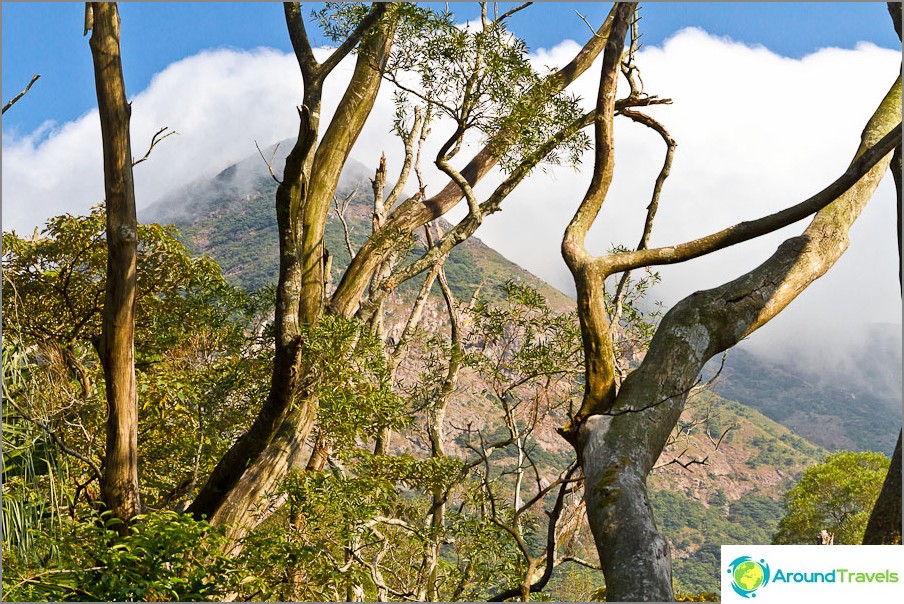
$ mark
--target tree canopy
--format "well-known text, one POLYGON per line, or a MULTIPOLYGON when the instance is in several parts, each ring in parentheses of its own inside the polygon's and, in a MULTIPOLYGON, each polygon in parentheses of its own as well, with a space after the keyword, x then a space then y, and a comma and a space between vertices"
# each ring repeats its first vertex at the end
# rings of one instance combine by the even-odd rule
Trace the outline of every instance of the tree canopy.
POLYGON ((801 478, 786 494, 784 503, 786 511, 773 538, 773 544, 815 544, 822 530, 834 535, 834 544, 861 544, 871 511, 877 499, 889 467, 890 460, 882 453, 841 451, 829 455, 822 463, 807 469, 801 478))

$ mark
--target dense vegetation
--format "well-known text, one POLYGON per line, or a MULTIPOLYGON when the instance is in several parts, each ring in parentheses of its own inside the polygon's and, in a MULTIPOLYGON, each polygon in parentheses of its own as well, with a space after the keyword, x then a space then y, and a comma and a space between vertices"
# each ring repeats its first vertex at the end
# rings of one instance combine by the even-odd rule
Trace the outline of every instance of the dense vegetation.
POLYGON ((773 542, 779 544, 813 544, 821 531, 827 531, 832 537, 835 544, 855 545, 862 543, 871 509, 877 499, 890 463, 889 459, 882 453, 841 451, 831 454, 821 463, 807 469, 797 483, 785 494, 784 501, 786 512, 779 523, 773 542))
MULTIPOLYGON (((283 6, 304 86, 298 136, 275 188, 228 168, 217 178, 221 186, 192 205, 208 209, 184 227, 195 247, 188 249, 173 227, 136 223, 129 127, 130 107, 123 86, 118 8, 112 2, 86 4, 103 142, 106 204, 85 217, 58 216, 32 238, 3 234, 3 399, 7 406, 3 471, 4 587, 8 599, 103 600, 528 600, 549 597, 708 601, 714 594, 675 592, 668 545, 650 509, 647 477, 673 479, 675 490, 700 501, 689 505, 673 491, 653 496, 664 515, 680 510, 666 532, 695 567, 683 580, 696 589, 710 589, 698 571, 713 563, 713 548, 699 533, 714 526, 727 539, 765 539, 776 512, 775 498, 727 480, 784 484, 813 451, 778 429, 760 430, 707 393, 699 378, 705 363, 769 320, 843 253, 837 244, 858 212, 821 211, 836 202, 859 208, 869 200, 899 139, 900 81, 866 127, 855 161, 834 185, 794 208, 674 247, 649 248, 650 231, 675 144, 662 125, 635 108, 671 102, 644 93, 634 60, 639 40, 637 3, 616 3, 606 20, 564 69, 537 71, 505 20, 528 4, 500 14, 483 5, 479 26, 462 29, 450 12, 403 3, 327 4, 312 14, 335 47, 321 62, 312 49, 298 3, 283 6), (561 252, 575 280, 578 312, 558 311, 541 292, 486 253, 477 264, 462 245, 523 179, 543 162, 576 164, 591 147, 595 156, 592 183, 565 232, 561 252), (616 113, 656 130, 668 147, 639 245, 594 257, 584 245, 612 183, 616 113), (694 294, 663 315, 642 311, 643 294, 659 277, 648 267, 696 257, 788 225, 815 211, 813 224, 750 273, 723 286, 694 294), (405 143, 406 165, 388 197, 385 162, 373 174, 373 198, 339 186, 339 175, 386 79, 397 87, 395 132, 405 143), (417 154, 418 193, 401 199, 413 159, 437 118, 455 126, 433 162, 450 182, 428 200, 417 154), (354 50, 351 81, 321 137, 320 123, 325 79, 354 50), (597 106, 588 114, 568 87, 602 56, 597 106), (707 493, 678 469, 723 477, 725 489, 707 493), (498 166, 505 180, 486 197, 475 193, 476 182, 498 166), (452 162, 473 136, 484 146, 460 173, 452 162), (454 227, 438 220, 464 199, 469 213, 454 227), (742 442, 756 448, 729 464, 721 453, 742 442), (225 249, 226 276, 214 259, 194 253, 225 249), (335 206, 343 231, 326 233, 327 217, 335 206), (275 196, 276 231, 262 209, 275 196), (616 95, 620 74, 630 83, 627 97, 616 95), (263 262, 258 253, 272 253, 276 235, 278 262, 263 262), (264 265, 279 265, 276 283, 264 265), (583 130, 594 123, 594 145, 583 130), (225 277, 254 282, 241 288, 225 277)), ((792 491, 779 533, 788 528, 800 493, 792 491)), ((867 488, 839 489, 845 504, 867 488)), ((877 539, 891 539, 899 528, 889 525, 877 539)))
MULTIPOLYGON (((404 446, 390 458, 374 457, 361 439, 389 427, 415 442, 442 389, 451 351, 446 328, 429 327, 419 334, 393 388, 379 343, 352 323, 328 320, 308 336, 309 354, 318 355, 327 380, 322 386, 318 440, 330 448, 325 470, 292 474, 279 489, 287 503, 247 537, 238 557, 215 554, 226 542, 222 531, 179 515, 196 485, 248 418, 247 402, 266 386, 265 358, 271 333, 266 313, 271 289, 251 294, 226 282, 213 260, 192 257, 172 229, 142 225, 139 268, 143 285, 138 317, 138 382, 142 399, 141 476, 147 511, 125 537, 97 517, 96 467, 102 460, 99 371, 92 347, 103 280, 102 209, 86 217, 55 217, 37 240, 4 234, 4 396, 11 406, 4 419, 4 587, 8 597, 19 599, 217 599, 235 592, 249 599, 343 599, 353 591, 378 589, 363 557, 349 566, 347 543, 378 531, 403 567, 417 566, 425 544, 436 538, 416 528, 436 487, 449 491, 452 503, 437 561, 450 590, 443 597, 479 599, 518 581, 526 562, 511 533, 512 493, 527 488, 526 471, 537 472, 542 503, 553 504, 550 483, 571 465, 574 453, 563 441, 551 447, 546 434, 564 420, 581 363, 574 315, 555 313, 534 289, 510 282, 497 291, 495 304, 483 298, 463 309, 468 318, 462 390, 450 402, 476 424, 453 420, 446 457, 433 457, 420 446, 404 446), (105 570, 119 568, 116 578, 105 570)), ((752 493, 707 507, 686 495, 659 489, 653 499, 677 554, 675 577, 684 592, 718 592, 712 547, 719 543, 768 542, 781 510, 769 497, 752 493)), ((710 403, 692 408, 682 430, 716 438, 724 428, 746 421, 760 426, 750 467, 777 461, 797 467, 817 450, 741 405, 710 396, 710 403), (777 447, 784 451, 778 459, 762 458, 777 447)), ((553 573, 546 595, 561 599, 587 599, 599 585, 600 576, 588 568, 565 564, 553 573)), ((519 530, 528 552, 544 551, 543 516, 527 507, 519 530)), ((573 555, 588 556, 589 538, 584 529, 566 537, 573 555)))

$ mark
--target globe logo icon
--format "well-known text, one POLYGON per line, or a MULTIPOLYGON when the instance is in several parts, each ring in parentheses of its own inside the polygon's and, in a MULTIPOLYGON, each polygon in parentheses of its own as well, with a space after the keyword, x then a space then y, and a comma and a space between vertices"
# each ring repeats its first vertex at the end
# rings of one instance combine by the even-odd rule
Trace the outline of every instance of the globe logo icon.
POLYGON ((739 595, 746 598, 751 598, 756 597, 755 591, 769 583, 770 575, 769 565, 763 560, 757 561, 748 556, 741 556, 730 563, 727 572, 732 578, 732 586, 735 592, 739 595))

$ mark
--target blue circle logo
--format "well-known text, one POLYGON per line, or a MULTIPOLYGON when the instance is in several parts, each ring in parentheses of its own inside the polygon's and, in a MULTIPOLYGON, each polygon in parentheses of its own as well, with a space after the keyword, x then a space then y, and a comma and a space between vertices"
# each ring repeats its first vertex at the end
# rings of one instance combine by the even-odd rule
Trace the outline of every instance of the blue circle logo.
POLYGON ((742 556, 737 558, 728 565, 727 573, 732 577, 732 587, 737 594, 745 598, 749 598, 756 597, 756 591, 768 584, 770 577, 770 570, 768 564, 763 560, 756 561, 748 556, 742 556))

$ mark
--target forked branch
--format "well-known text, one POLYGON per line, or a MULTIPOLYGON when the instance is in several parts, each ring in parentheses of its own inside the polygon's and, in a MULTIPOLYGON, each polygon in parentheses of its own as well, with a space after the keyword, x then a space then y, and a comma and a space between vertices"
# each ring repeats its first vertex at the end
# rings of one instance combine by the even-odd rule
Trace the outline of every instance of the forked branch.
POLYGON ((165 139, 172 135, 178 135, 178 131, 170 130, 168 126, 164 126, 157 131, 153 136, 149 147, 144 156, 137 160, 133 160, 132 165, 133 167, 147 160, 150 156, 155 146, 165 139))

